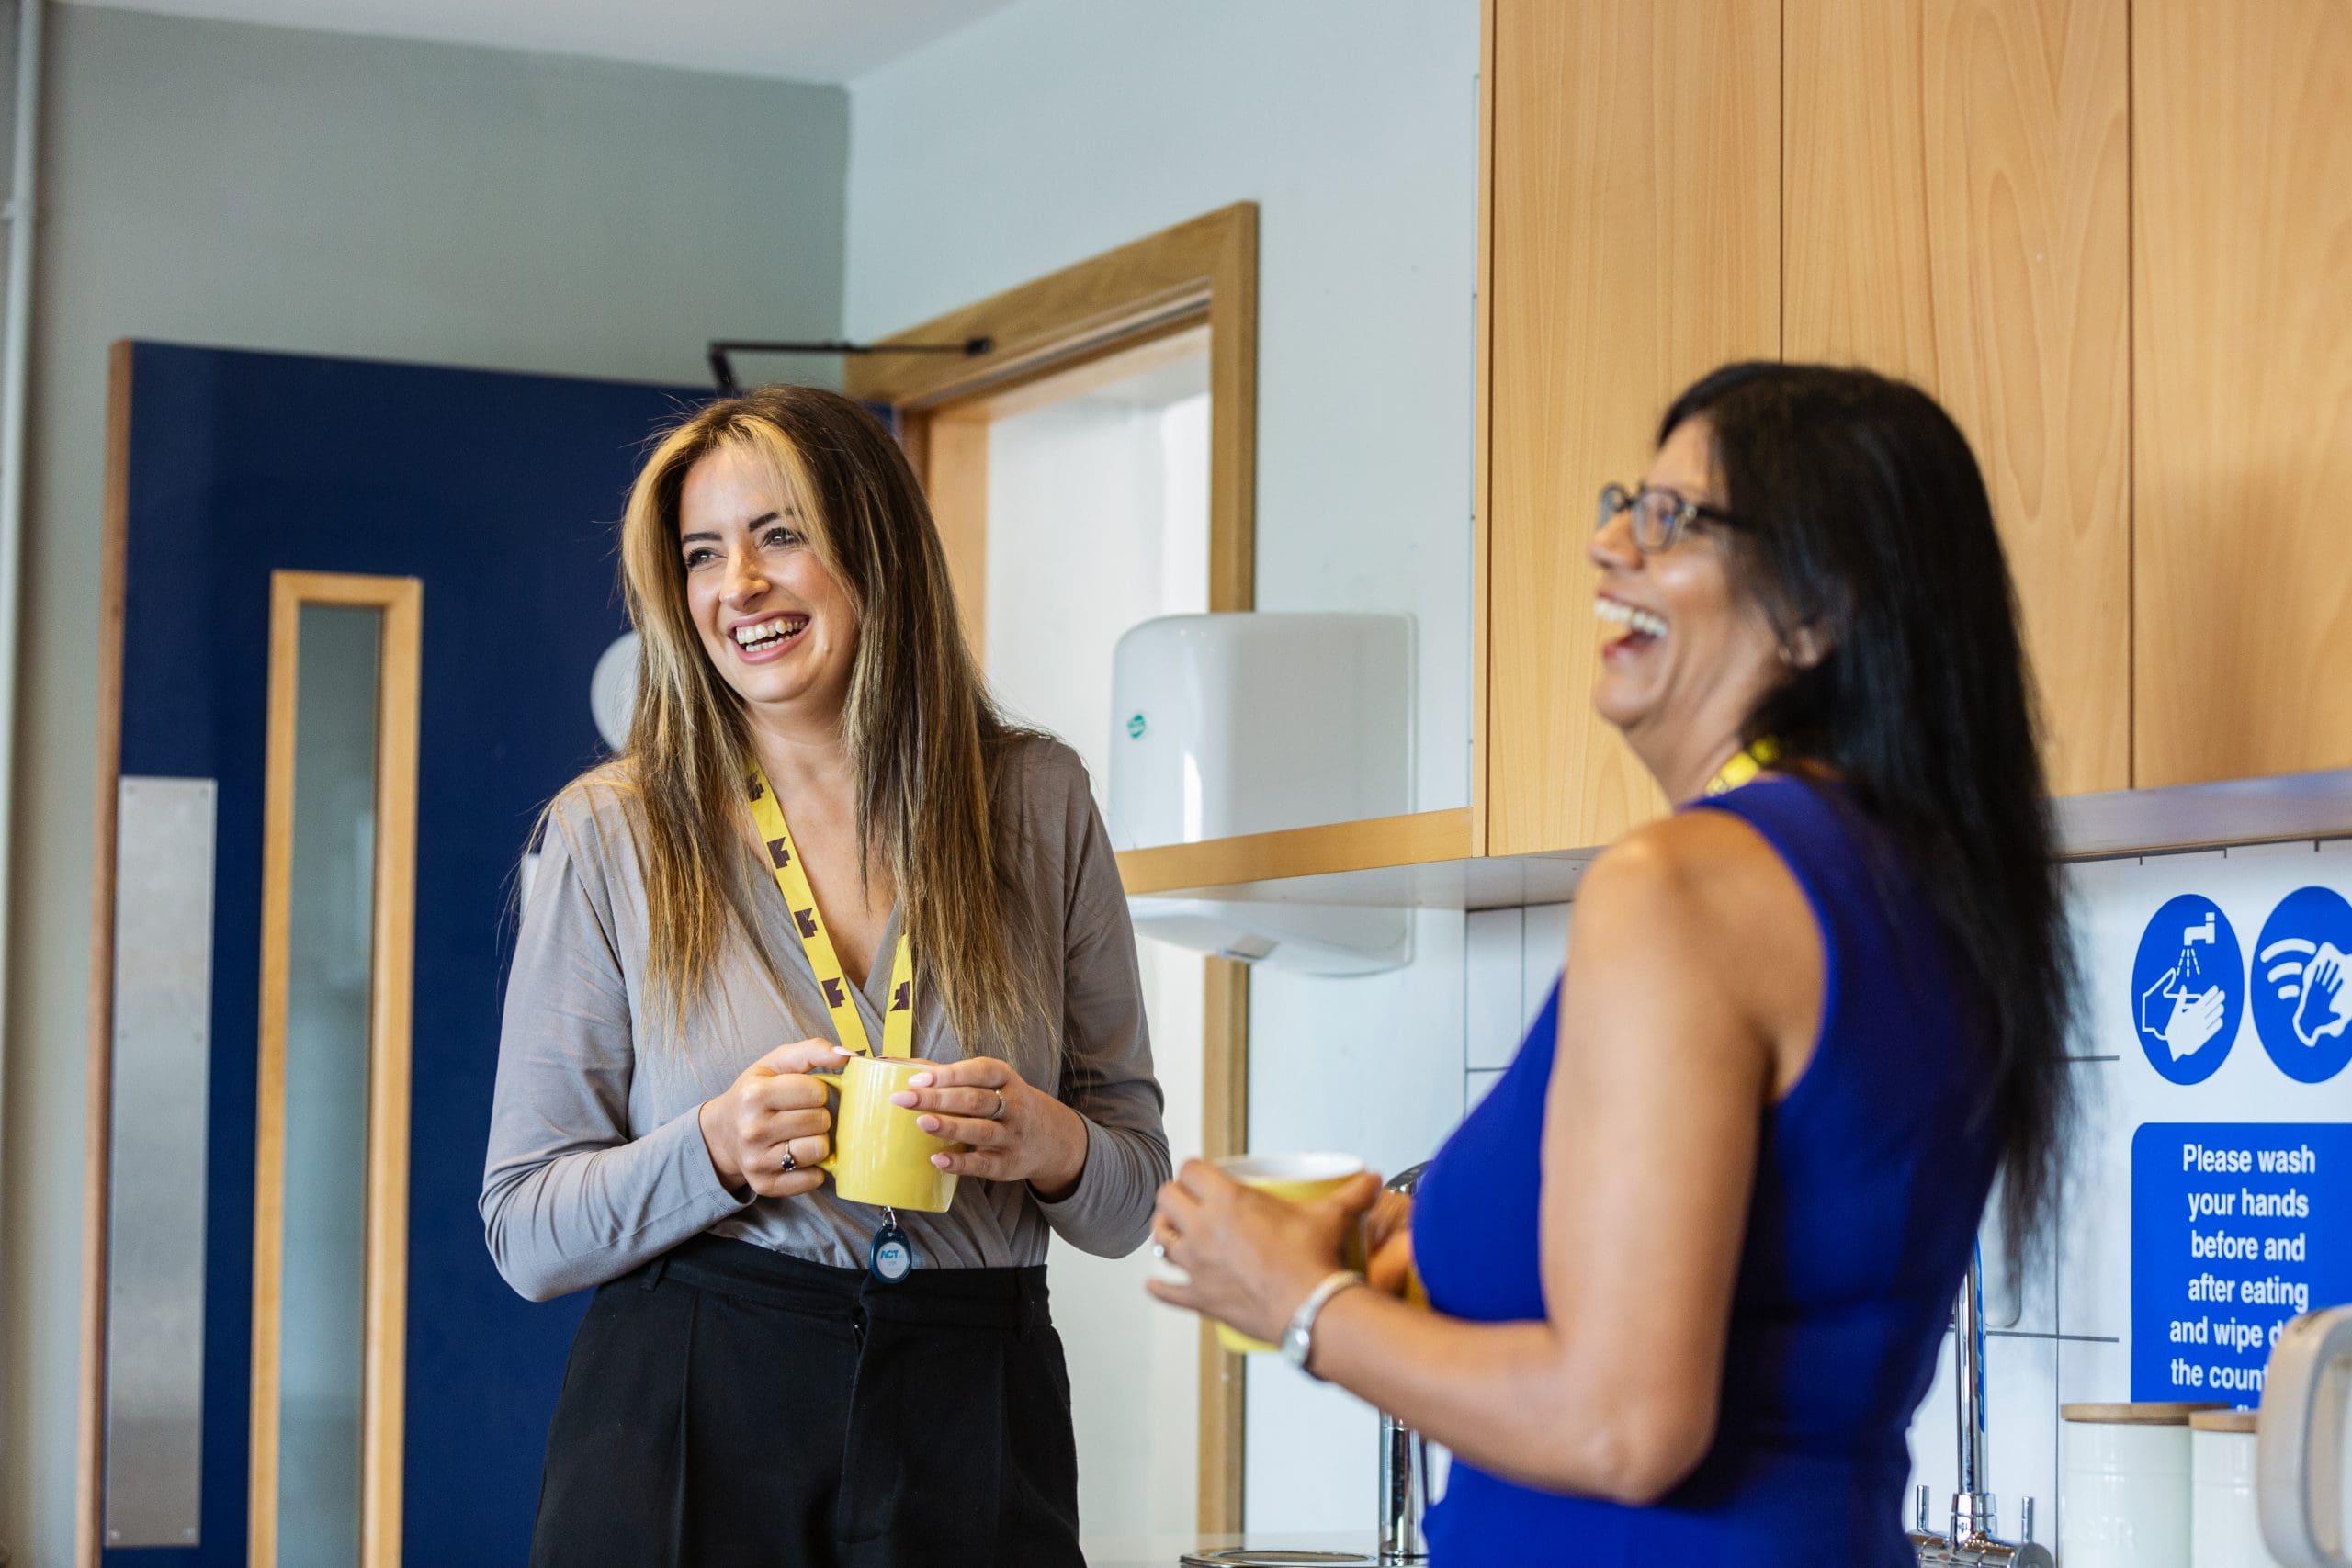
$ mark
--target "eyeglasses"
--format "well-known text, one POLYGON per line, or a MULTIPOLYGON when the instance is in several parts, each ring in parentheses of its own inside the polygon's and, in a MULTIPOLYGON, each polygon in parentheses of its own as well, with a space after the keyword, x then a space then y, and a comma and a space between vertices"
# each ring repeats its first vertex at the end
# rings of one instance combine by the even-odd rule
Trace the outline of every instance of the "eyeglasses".
POLYGON ((1736 527, 1741 520, 1725 512, 1687 499, 1672 490, 1652 487, 1632 491, 1611 482, 1600 491, 1595 525, 1596 533, 1604 530, 1618 514, 1631 510, 1632 535, 1638 548, 1645 554, 1660 553, 1671 547, 1694 518, 1736 527))

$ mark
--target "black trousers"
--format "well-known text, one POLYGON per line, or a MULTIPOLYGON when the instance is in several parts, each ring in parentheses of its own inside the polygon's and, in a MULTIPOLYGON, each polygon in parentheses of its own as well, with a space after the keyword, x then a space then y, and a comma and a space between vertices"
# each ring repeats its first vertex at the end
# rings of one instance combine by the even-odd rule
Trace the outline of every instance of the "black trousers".
POLYGON ((550 1429, 530 1562, 543 1568, 920 1568, 950 1563, 1025 1568, 1080 1568, 1074 1444, 1066 1363, 1049 1316, 1045 1268, 920 1269, 895 1286, 873 1283, 864 1270, 819 1266, 739 1241, 705 1235, 599 1289, 575 1338, 550 1429))

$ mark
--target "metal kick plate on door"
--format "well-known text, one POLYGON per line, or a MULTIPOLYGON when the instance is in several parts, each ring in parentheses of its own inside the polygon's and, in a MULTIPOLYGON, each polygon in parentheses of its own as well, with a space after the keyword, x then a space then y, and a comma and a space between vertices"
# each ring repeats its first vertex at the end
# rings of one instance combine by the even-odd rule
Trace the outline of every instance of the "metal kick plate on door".
POLYGON ((119 781, 114 930, 104 1491, 106 1546, 185 1546, 198 1542, 209 1084, 209 1033, 212 948, 216 785, 214 780, 125 777, 119 781))

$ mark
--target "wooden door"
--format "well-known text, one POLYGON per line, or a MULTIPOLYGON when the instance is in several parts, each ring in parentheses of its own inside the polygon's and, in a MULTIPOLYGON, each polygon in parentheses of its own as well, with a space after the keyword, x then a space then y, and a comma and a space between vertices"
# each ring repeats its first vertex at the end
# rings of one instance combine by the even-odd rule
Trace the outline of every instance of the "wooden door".
POLYGON ((2132 7, 2135 412, 2135 784, 2148 785, 2352 767, 2352 6, 2334 0, 2136 0, 2132 7))
POLYGON ((1791 359, 1857 364, 1917 381, 1939 399, 1966 433, 1984 471, 2020 602, 2028 649, 2042 700, 2052 790, 2063 795, 2130 785, 2132 634, 2128 0, 1804 0, 1786 8, 1783 353, 1791 359))
POLYGON ((1488 337, 1490 468, 1486 524, 1486 692, 1480 741, 1489 854, 1603 844, 1663 809, 1663 796, 1589 702, 1598 665, 1594 570, 1584 558, 1596 494, 1605 481, 1635 479, 1652 451, 1656 421, 1675 391, 1720 362, 1779 352, 1781 28, 1777 8, 1700 0, 1496 0, 1490 16, 1492 68, 1488 337))

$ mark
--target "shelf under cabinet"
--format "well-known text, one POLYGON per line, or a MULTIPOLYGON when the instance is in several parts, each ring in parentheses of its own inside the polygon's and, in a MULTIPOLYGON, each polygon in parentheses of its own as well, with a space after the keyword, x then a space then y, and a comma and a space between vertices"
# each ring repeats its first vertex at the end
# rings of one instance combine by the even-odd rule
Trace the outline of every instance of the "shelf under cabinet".
MULTIPOLYGON (((1464 909, 1529 906, 1567 900, 1601 846, 1498 857, 1470 855, 1470 811, 1464 807, 1124 852, 1116 858, 1128 894, 1240 901, 1464 909)), ((2087 860, 2272 841, 2352 836, 2352 769, 2079 795, 2056 802, 2056 823, 2063 859, 2087 860)))

